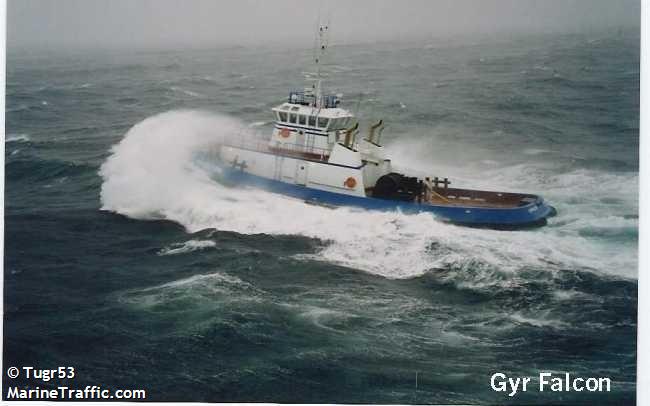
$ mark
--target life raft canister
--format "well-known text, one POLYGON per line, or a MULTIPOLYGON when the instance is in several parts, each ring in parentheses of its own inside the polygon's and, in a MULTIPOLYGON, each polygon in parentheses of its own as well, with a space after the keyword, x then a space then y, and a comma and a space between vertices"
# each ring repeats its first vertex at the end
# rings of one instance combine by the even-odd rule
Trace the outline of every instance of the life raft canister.
POLYGON ((349 177, 345 180, 344 185, 345 186, 352 189, 353 187, 354 189, 357 183, 356 179, 353 177, 349 177))
POLYGON ((290 136, 291 132, 290 130, 286 128, 282 128, 280 131, 280 136, 284 138, 288 138, 290 136))

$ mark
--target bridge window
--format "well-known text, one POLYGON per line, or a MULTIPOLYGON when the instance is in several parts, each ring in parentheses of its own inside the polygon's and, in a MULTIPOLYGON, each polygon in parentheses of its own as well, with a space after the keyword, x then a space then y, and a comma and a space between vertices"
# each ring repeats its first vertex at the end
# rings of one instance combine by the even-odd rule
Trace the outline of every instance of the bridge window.
POLYGON ((283 122, 286 122, 287 120, 287 113, 285 112, 279 112, 279 120, 283 122))
POLYGON ((295 113, 291 113, 289 116, 289 122, 295 124, 297 120, 297 115, 295 113))
POLYGON ((300 115, 298 116, 299 120, 299 124, 302 125, 306 125, 306 116, 304 115, 300 115))
POLYGON ((322 128, 326 128, 327 127, 329 123, 329 119, 327 118, 322 117, 318 117, 318 127, 322 128))
POLYGON ((333 130, 343 129, 346 128, 349 120, 349 117, 341 117, 339 118, 333 119, 331 120, 330 129, 333 130))
POLYGON ((311 127, 315 127, 316 125, 316 117, 312 115, 311 114, 308 118, 308 125, 311 127))

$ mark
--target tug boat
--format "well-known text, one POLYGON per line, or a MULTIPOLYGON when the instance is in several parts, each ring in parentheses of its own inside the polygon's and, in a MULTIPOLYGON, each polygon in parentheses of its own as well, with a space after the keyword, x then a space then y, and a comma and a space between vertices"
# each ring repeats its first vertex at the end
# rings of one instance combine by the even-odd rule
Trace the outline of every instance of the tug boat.
POLYGON ((369 128, 365 137, 360 137, 359 124, 353 114, 340 106, 341 95, 323 93, 320 64, 327 48, 327 24, 318 27, 318 47, 315 58, 317 73, 312 86, 300 91, 292 91, 285 102, 273 108, 274 128, 269 138, 240 135, 219 145, 215 153, 222 178, 229 183, 249 185, 303 200, 307 203, 331 207, 349 206, 386 211, 396 210, 406 213, 430 213, 441 221, 468 226, 504 229, 515 229, 546 225, 548 217, 555 215, 555 209, 537 195, 452 188, 447 178, 433 177, 422 179, 393 171, 390 160, 381 144, 381 135, 385 123, 381 120, 369 128))

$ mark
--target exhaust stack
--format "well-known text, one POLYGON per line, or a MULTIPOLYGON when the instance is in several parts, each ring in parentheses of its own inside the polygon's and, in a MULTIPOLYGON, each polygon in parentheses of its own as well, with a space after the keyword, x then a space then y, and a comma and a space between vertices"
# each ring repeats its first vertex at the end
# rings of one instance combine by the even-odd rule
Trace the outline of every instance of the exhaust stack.
POLYGON ((376 145, 379 145, 380 135, 384 128, 383 125, 383 119, 377 123, 371 126, 369 130, 369 134, 367 140, 368 141, 376 145))
POLYGON ((359 123, 357 121, 354 126, 346 130, 345 131, 345 136, 344 145, 349 148, 353 148, 352 147, 355 141, 356 136, 358 132, 359 123))

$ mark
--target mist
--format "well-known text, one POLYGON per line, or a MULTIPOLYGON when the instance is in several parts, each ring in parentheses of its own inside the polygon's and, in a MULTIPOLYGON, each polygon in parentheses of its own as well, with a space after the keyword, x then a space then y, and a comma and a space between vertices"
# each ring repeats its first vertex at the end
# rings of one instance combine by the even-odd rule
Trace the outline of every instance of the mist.
POLYGON ((309 0, 240 0, 234 1, 186 0, 9 0, 7 7, 7 46, 9 50, 23 49, 82 48, 165 48, 279 44, 307 46, 313 42, 313 32, 318 20, 329 21, 333 31, 332 40, 339 44, 422 38, 441 38, 471 35, 512 35, 525 33, 588 32, 606 29, 640 29, 640 2, 632 0, 423 0, 398 1, 394 0, 321 1, 309 0))

